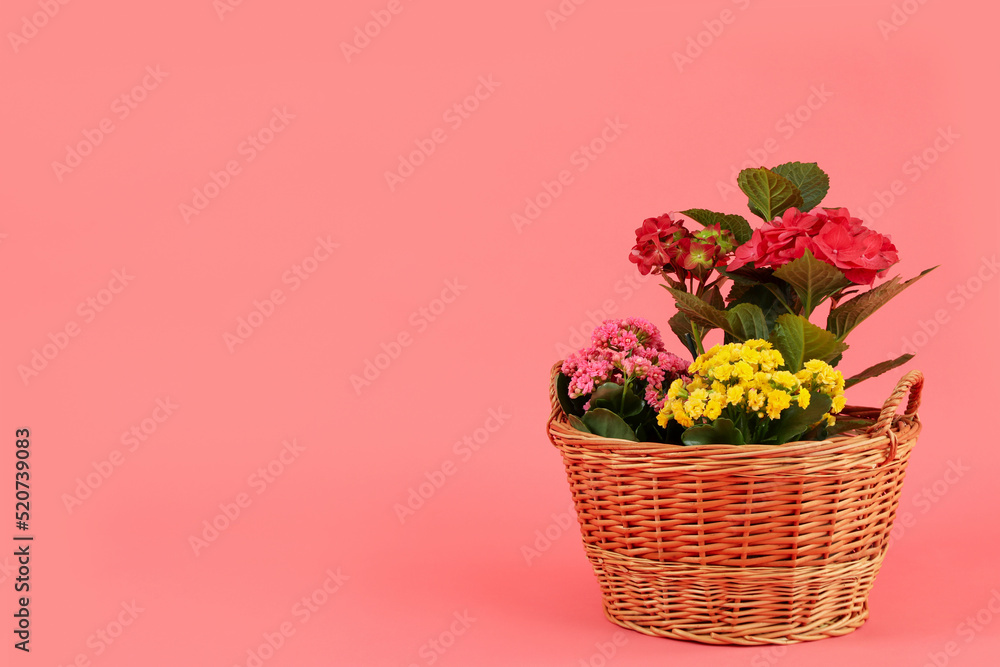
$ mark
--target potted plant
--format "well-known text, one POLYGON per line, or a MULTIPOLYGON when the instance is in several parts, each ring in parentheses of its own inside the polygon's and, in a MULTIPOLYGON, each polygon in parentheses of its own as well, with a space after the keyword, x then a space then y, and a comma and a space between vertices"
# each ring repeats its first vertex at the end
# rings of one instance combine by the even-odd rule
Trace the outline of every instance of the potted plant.
POLYGON ((846 379, 836 368, 848 349, 847 336, 879 308, 931 270, 905 281, 885 274, 899 259, 893 243, 842 208, 820 208, 830 180, 815 163, 793 163, 740 172, 737 185, 748 195, 749 210, 764 221, 754 230, 744 217, 695 208, 646 219, 638 229, 630 258, 640 272, 660 274, 678 309, 668 322, 690 362, 667 350, 657 328, 641 317, 606 321, 593 332, 592 345, 555 364, 551 374, 549 437, 562 452, 588 555, 600 581, 606 614, 613 622, 648 634, 720 644, 790 643, 839 635, 856 629, 867 617, 867 598, 886 549, 908 458, 921 427, 916 415, 923 378, 916 370, 903 377, 880 410, 846 405, 849 387, 905 364, 913 355, 887 360, 846 379), (706 349, 706 337, 720 330, 722 341, 706 349), (910 397, 904 415, 895 412, 906 394, 910 397))

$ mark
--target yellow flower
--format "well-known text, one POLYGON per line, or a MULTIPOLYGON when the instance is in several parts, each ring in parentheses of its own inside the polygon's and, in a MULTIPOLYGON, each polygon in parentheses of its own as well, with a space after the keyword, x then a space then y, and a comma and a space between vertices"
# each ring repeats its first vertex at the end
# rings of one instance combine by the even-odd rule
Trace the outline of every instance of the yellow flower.
POLYGON ((758 364, 761 358, 761 353, 758 351, 748 346, 744 346, 740 354, 740 358, 747 363, 753 365, 758 364))
POLYGON ((787 389, 794 389, 798 383, 794 375, 786 370, 782 370, 774 373, 772 377, 773 381, 787 389))
POLYGON ((716 380, 723 382, 728 381, 733 372, 733 366, 728 363, 723 363, 713 369, 712 373, 716 380))
POLYGON ((809 406, 811 398, 809 392, 804 389, 799 392, 797 397, 797 401, 798 405, 801 409, 805 409, 809 406))
POLYGON ((774 371, 777 367, 781 365, 780 353, 772 350, 762 350, 760 353, 760 357, 758 364, 762 371, 774 371))
POLYGON ((684 403, 684 411, 693 419, 698 419, 703 415, 708 395, 707 389, 697 389, 691 393, 689 398, 684 403))
POLYGON ((676 400, 671 403, 672 416, 681 426, 688 427, 693 426, 693 421, 684 410, 684 404, 681 400, 676 400))
POLYGON ((747 394, 747 403, 751 410, 759 410, 763 407, 765 400, 765 396, 758 392, 757 388, 751 388, 747 394))
POLYGON ((780 390, 775 390, 769 394, 767 404, 767 414, 769 418, 773 420, 779 418, 781 411, 789 407, 791 402, 791 397, 787 392, 780 390))
POLYGON ((736 377, 743 381, 748 381, 752 379, 754 372, 752 366, 743 360, 736 362, 733 366, 733 372, 736 377))
POLYGON ((671 409, 664 405, 663 409, 657 414, 657 421, 658 425, 662 428, 666 428, 670 419, 672 415, 671 409))
POLYGON ((831 414, 827 414, 826 417, 828 427, 829 426, 833 426, 836 422, 836 421, 835 417, 831 414))
POLYGON ((703 389, 706 385, 701 375, 695 375, 691 382, 690 382, 687 389, 691 392, 703 389))
POLYGON ((829 367, 827 363, 817 359, 813 359, 805 362, 803 367, 811 373, 818 373, 825 369, 829 367))
POLYGON ((668 389, 667 396, 667 401, 672 401, 678 397, 686 394, 686 391, 684 387, 683 379, 679 378, 673 381, 668 389))
POLYGON ((838 413, 842 411, 846 405, 846 399, 843 394, 839 394, 833 398, 832 406, 831 411, 834 413, 838 413))
POLYGON ((719 417, 724 406, 723 403, 716 398, 708 401, 703 415, 709 420, 713 420, 719 417))
POLYGON ((742 400, 744 392, 744 388, 740 385, 730 387, 727 391, 727 399, 730 404, 735 405, 739 404, 742 400))

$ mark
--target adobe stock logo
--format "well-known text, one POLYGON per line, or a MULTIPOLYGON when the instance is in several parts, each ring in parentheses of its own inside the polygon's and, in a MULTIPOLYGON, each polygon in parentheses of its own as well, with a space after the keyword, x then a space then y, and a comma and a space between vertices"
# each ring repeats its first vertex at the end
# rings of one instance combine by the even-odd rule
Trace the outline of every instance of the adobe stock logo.
MULTIPOLYGON (((59 330, 48 334, 49 342, 42 345, 40 349, 34 348, 28 365, 20 364, 17 368, 18 374, 26 387, 32 378, 38 377, 61 352, 67 348, 71 340, 80 334, 83 329, 76 320, 70 320, 59 330)), ((100 289, 96 294, 79 303, 76 312, 83 320, 83 324, 89 324, 116 298, 135 277, 127 273, 127 269, 123 267, 120 271, 116 270, 112 271, 112 277, 105 288, 100 289)))
MULTIPOLYGON (((437 127, 425 138, 418 138, 414 140, 416 148, 405 154, 398 154, 398 166, 392 171, 384 171, 384 177, 391 193, 395 192, 398 186, 403 183, 436 152, 438 145, 443 144, 449 137, 448 133, 443 127, 437 127)), ((457 131, 480 107, 483 102, 491 98, 502 84, 494 79, 492 74, 479 77, 478 84, 471 94, 455 103, 442 114, 442 119, 452 131, 457 131)))
POLYGON ((8 32, 8 38, 15 53, 19 52, 20 47, 27 44, 29 40, 37 36, 39 30, 45 27, 59 12, 62 6, 68 4, 70 0, 38 0, 38 6, 42 9, 29 16, 23 16, 20 33, 8 32))
MULTIPOLYGON (((83 139, 72 145, 67 144, 64 162, 53 161, 51 165, 58 181, 62 183, 67 175, 83 164, 85 158, 91 155, 107 136, 117 129, 114 121, 108 116, 98 122, 96 129, 82 129, 83 139)), ((110 110, 120 121, 124 121, 140 103, 144 102, 152 91, 156 90, 170 74, 157 67, 147 66, 143 77, 140 82, 114 99, 110 106, 110 110)))
POLYGON ((408 319, 410 325, 415 329, 414 334, 406 329, 400 331, 388 342, 380 342, 381 352, 375 354, 373 358, 364 358, 362 372, 349 375, 349 381, 356 394, 360 396, 363 389, 372 385, 392 364, 402 354, 404 349, 414 344, 417 335, 424 333, 433 322, 437 321, 468 287, 457 278, 444 281, 444 287, 440 292, 440 296, 431 300, 426 306, 422 306, 411 313, 408 319))
POLYGON ((393 20, 393 18, 404 10, 401 0, 390 0, 384 9, 371 10, 370 14, 373 20, 367 21, 363 26, 359 25, 355 26, 352 42, 341 41, 339 46, 347 62, 351 63, 353 57, 361 54, 362 50, 371 45, 372 41, 381 34, 383 29, 387 28, 393 20))
MULTIPOLYGON (((200 188, 196 187, 192 189, 193 196, 190 204, 184 203, 179 204, 179 211, 186 224, 190 224, 192 217, 198 215, 208 207, 211 201, 219 197, 223 190, 230 186, 234 177, 242 173, 243 165, 238 159, 229 159, 220 171, 208 171, 209 180, 200 188)), ((287 107, 273 107, 271 116, 266 123, 255 132, 247 136, 235 149, 238 156, 243 157, 244 163, 248 164, 256 159, 276 138, 288 128, 290 121, 295 119, 296 115, 288 111, 287 107)))

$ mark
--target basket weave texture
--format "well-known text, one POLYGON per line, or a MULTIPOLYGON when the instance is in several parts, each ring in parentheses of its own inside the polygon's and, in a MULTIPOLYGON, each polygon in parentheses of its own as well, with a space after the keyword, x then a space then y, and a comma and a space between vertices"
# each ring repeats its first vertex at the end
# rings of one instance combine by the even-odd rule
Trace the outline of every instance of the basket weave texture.
POLYGON ((868 617, 867 599, 887 549, 908 460, 921 428, 916 414, 924 378, 918 370, 906 374, 880 409, 847 407, 843 414, 876 420, 865 434, 777 445, 715 445, 687 446, 632 442, 582 433, 569 425, 556 396, 555 381, 562 363, 553 366, 548 436, 562 453, 587 555, 599 580, 606 616, 616 624, 650 635, 715 644, 786 644, 844 635, 860 627, 868 617), (895 414, 905 395, 910 394, 904 415, 895 414))

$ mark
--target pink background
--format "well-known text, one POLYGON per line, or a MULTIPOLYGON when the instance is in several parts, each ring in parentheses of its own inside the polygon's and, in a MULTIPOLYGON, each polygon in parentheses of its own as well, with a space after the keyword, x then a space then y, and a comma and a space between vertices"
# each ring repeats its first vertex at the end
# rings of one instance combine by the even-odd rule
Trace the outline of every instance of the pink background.
MULTIPOLYGON (((3 489, 12 488, 15 428, 32 431, 32 652, 12 650, 13 558, 0 555, 3 654, 10 665, 252 665, 266 634, 281 647, 263 651, 264 665, 925 665, 995 665, 1000 657, 1000 583, 996 502, 997 155, 995 5, 982 2, 569 2, 523 2, 278 2, 190 0, 172 2, 7 0, 0 11, 4 172, 0 184, 0 272, 5 323, 0 365, 3 489), (923 436, 910 469, 899 516, 908 515, 871 598, 871 621, 852 636, 782 649, 710 647, 641 636, 608 623, 574 524, 564 529, 569 496, 561 461, 545 436, 548 368, 598 313, 647 316, 664 329, 673 306, 652 280, 642 282, 627 258, 635 227, 647 216, 695 206, 747 214, 743 197, 727 189, 740 166, 816 160, 833 176, 828 204, 845 205, 896 241, 904 277, 938 263, 939 269, 857 330, 843 368, 848 374, 914 346, 927 379, 923 436), (391 189, 384 173, 399 169, 400 156, 433 144, 435 150, 391 189), (390 22, 348 56, 341 47, 375 18, 390 22), (559 193, 526 225, 511 220, 547 190, 559 193), (232 342, 257 301, 269 314, 232 342), (190 542, 213 520, 225 528, 196 550, 190 542), (21 375, 36 352, 51 356, 37 375, 21 375), (428 496, 412 514, 399 511, 421 489, 428 496)), ((903 369, 854 389, 851 403, 880 405, 903 369)))

